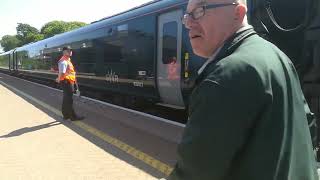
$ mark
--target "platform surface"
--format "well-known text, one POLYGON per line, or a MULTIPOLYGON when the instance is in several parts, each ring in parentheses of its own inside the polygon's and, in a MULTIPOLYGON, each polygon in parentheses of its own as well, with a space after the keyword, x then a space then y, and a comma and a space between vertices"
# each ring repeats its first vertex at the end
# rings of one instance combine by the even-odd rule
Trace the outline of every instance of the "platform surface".
MULTIPOLYGON (((148 180, 157 179, 139 168, 134 166, 118 157, 113 155, 117 150, 113 153, 109 153, 99 147, 77 132, 74 131, 71 123, 55 119, 33 105, 29 102, 0 84, 0 151, 1 155, 0 162, 0 167, 1 171, 0 176, 0 180, 31 179, 42 179, 49 180, 59 179, 72 180, 70 179, 80 180, 84 179, 89 180, 99 179, 122 180, 148 180)), ((119 156, 121 156, 121 152, 118 152, 119 156)))

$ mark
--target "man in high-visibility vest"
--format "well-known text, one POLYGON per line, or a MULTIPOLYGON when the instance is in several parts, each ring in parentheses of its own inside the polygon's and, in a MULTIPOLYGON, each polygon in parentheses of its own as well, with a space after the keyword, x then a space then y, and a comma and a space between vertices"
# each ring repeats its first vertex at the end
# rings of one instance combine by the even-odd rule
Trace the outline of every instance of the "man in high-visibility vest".
POLYGON ((74 110, 73 105, 73 94, 75 90, 74 88, 76 81, 76 73, 73 65, 70 58, 72 54, 72 53, 71 49, 67 47, 63 47, 63 55, 60 59, 58 63, 59 71, 58 77, 55 81, 60 84, 63 90, 63 94, 62 111, 63 117, 65 120, 69 119, 73 121, 85 119, 82 117, 77 116, 74 110))

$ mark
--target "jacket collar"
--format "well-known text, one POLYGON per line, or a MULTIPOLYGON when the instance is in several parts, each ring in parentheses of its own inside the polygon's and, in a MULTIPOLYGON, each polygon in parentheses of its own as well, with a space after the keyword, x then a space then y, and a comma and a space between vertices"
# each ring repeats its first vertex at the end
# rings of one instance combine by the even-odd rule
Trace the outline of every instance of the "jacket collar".
POLYGON ((242 28, 233 35, 228 39, 226 41, 220 52, 218 54, 214 62, 218 62, 219 61, 227 56, 231 55, 242 43, 244 40, 253 35, 257 34, 254 30, 252 26, 247 26, 242 28))

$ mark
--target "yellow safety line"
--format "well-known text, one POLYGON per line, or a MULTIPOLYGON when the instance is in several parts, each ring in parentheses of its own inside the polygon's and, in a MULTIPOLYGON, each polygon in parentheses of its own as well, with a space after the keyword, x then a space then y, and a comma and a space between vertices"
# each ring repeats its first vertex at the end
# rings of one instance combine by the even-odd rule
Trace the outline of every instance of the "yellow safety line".
MULTIPOLYGON (((172 172, 173 168, 166 164, 154 158, 147 154, 142 152, 135 148, 117 139, 112 137, 105 133, 83 122, 77 121, 72 122, 73 124, 90 133, 110 144, 116 147, 137 159, 141 160, 142 161, 152 167, 165 174, 165 175, 169 175, 172 172)), ((60 111, 53 107, 17 89, 7 84, 0 80, 0 84, 12 90, 33 101, 43 107, 49 110, 60 117, 62 117, 62 113, 60 111)))

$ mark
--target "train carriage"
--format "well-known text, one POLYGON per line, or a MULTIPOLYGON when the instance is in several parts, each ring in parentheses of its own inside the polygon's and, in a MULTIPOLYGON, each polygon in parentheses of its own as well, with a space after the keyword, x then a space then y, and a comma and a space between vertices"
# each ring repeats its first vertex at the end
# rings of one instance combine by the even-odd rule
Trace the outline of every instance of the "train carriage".
POLYGON ((38 77, 55 80, 57 72, 57 61, 61 55, 62 47, 67 46, 73 49, 73 54, 72 59, 78 74, 79 85, 87 87, 97 92, 109 93, 110 95, 119 97, 147 99, 159 104, 181 109, 185 108, 188 93, 193 85, 197 70, 203 62, 201 58, 194 56, 188 39, 188 35, 186 29, 182 27, 181 18, 188 2, 184 0, 163 0, 161 1, 154 1, 141 6, 113 16, 94 22, 90 25, 37 42, 20 47, 12 51, 13 57, 13 63, 11 70, 20 72, 27 76, 38 77))

